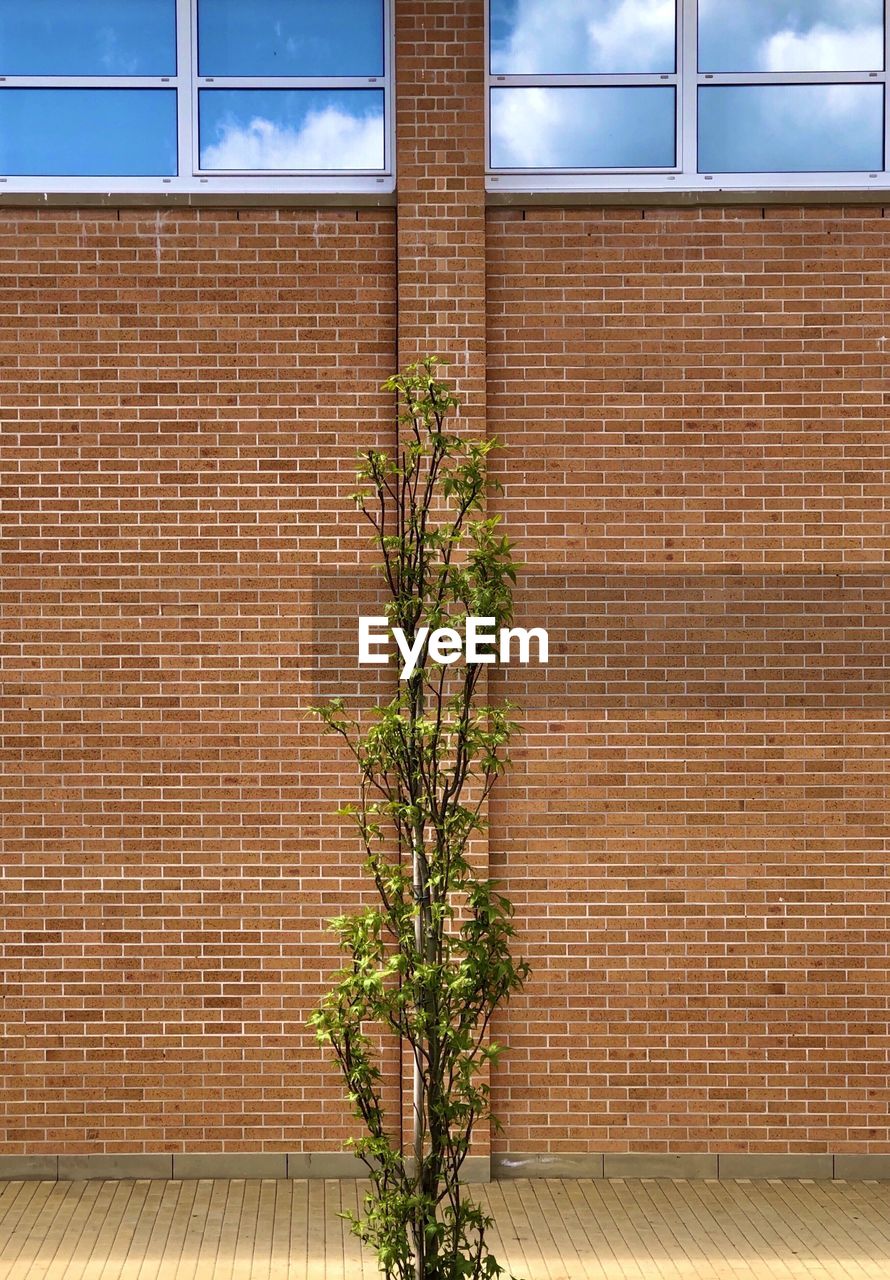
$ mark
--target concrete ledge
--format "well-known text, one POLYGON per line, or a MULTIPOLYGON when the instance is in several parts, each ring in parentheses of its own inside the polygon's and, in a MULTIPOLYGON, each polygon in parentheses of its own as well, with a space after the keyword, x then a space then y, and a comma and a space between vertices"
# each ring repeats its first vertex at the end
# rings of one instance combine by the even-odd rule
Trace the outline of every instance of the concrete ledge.
POLYGON ((788 1154, 727 1153, 718 1155, 718 1177, 726 1179, 812 1179, 820 1180, 831 1179, 834 1173, 834 1158, 830 1155, 788 1154))
POLYGON ((669 189, 553 190, 506 188, 498 186, 498 177, 492 176, 487 179, 486 205, 490 207, 589 206, 594 213, 598 207, 621 206, 637 207, 775 205, 812 206, 890 204, 887 187, 819 189, 722 188, 717 185, 710 189, 669 189))
POLYGON ((604 1158, 603 1154, 589 1154, 508 1153, 492 1156, 492 1178, 499 1180, 530 1178, 603 1178, 604 1158))
POLYGON ((263 1153, 233 1152, 229 1153, 209 1153, 177 1154, 173 1155, 173 1177, 177 1179, 218 1178, 224 1179, 265 1178, 287 1178, 287 1157, 285 1153, 263 1153))
POLYGON ((0 1179, 13 1181, 26 1180, 56 1181, 58 1176, 58 1157, 53 1155, 44 1156, 10 1155, 1 1155, 0 1160, 0 1179))
POLYGON ((461 1166, 460 1177, 460 1182, 477 1184, 490 1182, 492 1177, 492 1162, 489 1156, 467 1156, 461 1166))
POLYGON ((673 1154, 645 1153, 605 1153, 604 1158, 604 1177, 609 1178, 664 1178, 687 1179, 718 1178, 718 1155, 688 1153, 673 1154))
POLYGON ((332 208, 394 207, 396 203, 395 191, 346 192, 338 193, 326 192, 259 192, 247 193, 225 192, 155 192, 151 193, 101 192, 15 192, 0 188, 0 207, 81 208, 155 208, 182 207, 235 209, 242 208, 332 208))
MULTIPOLYGON (((463 1183, 487 1183, 491 1181, 491 1159, 487 1156, 467 1156, 464 1160, 460 1170, 459 1181, 463 1183)), ((413 1173, 415 1160, 410 1156, 405 1161, 405 1168, 410 1177, 413 1173)))
MULTIPOLYGON (((469 1156, 463 1164, 462 1181, 468 1183, 527 1178, 607 1178, 875 1180, 890 1180, 890 1154, 658 1153, 577 1153, 511 1152, 491 1156, 469 1156)), ((226 1152, 220 1153, 143 1153, 48 1155, 0 1155, 0 1181, 81 1181, 85 1180, 218 1178, 223 1179, 351 1179, 368 1177, 366 1165, 350 1152, 302 1153, 226 1152)))
POLYGON ((170 1179, 173 1175, 173 1155, 165 1153, 147 1153, 133 1154, 124 1153, 120 1154, 101 1154, 59 1155, 57 1175, 58 1181, 75 1181, 97 1179, 124 1179, 139 1178, 170 1179))
POLYGON ((846 1180, 890 1180, 890 1154, 838 1154, 834 1156, 834 1178, 846 1180))
POLYGON ((348 1152, 336 1152, 332 1153, 289 1153, 286 1157, 287 1169, 286 1176, 292 1179, 347 1179, 366 1178, 368 1174, 367 1166, 356 1156, 348 1152))

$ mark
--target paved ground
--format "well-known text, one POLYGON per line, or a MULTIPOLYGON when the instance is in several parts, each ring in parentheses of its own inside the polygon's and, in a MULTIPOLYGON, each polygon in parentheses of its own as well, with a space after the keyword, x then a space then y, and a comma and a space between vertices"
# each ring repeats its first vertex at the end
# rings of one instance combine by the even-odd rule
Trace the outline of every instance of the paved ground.
MULTIPOLYGON (((627 1180, 532 1180, 496 1183, 478 1190, 498 1223, 492 1242, 502 1261, 526 1280, 793 1280, 890 1280, 890 1182, 730 1181, 627 1180)), ((67 1183, 0 1182, 0 1276, 5 1280, 288 1280, 351 1280, 378 1274, 336 1214, 343 1208, 355 1207, 363 1184, 350 1181, 217 1180, 177 1181, 126 1180, 67 1183)))

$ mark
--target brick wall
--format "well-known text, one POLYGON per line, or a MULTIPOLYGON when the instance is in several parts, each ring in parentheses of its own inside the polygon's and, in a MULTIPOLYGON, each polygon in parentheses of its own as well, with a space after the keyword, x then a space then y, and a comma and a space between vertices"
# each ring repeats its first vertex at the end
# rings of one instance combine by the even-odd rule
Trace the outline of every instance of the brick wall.
POLYGON ((509 446, 498 462, 504 493, 494 498, 526 560, 521 611, 530 624, 548 618, 555 655, 546 675, 511 673, 505 687, 526 709, 526 738, 492 807, 491 861, 508 881, 536 974, 494 1033, 514 1048, 499 1069, 496 1104, 506 1126, 498 1150, 888 1151, 886 1064, 888 979, 887 580, 886 306, 890 228, 880 208, 774 209, 492 209, 489 220, 489 425, 509 446))
POLYGON ((323 627, 355 589, 355 565, 370 555, 348 500, 359 445, 393 439, 389 403, 377 387, 395 361, 394 235, 391 211, 0 212, 0 347, 3 369, 3 1020, 3 1151, 339 1149, 344 1135, 340 1086, 303 1024, 334 960, 323 922, 356 897, 354 842, 332 815, 351 779, 344 758, 300 710, 328 686, 323 627))
MULTIPOLYGON (((391 403, 378 384, 397 365, 433 349, 451 355, 469 427, 502 436, 500 509, 527 565, 518 595, 522 620, 551 627, 553 664, 495 681, 523 706, 526 731, 491 808, 490 867, 505 878, 535 975, 494 1031, 512 1046, 494 1081, 502 1151, 888 1151, 886 1065, 888 964, 886 749, 885 324, 887 225, 880 208, 495 209, 485 212, 482 176, 482 12, 479 0, 427 0, 398 5, 399 204, 396 210, 0 211, 0 357, 3 363, 3 1004, 7 1053, 2 1082, 3 1152, 340 1150, 347 1130, 338 1079, 302 1026, 336 962, 323 920, 358 899, 356 842, 333 814, 353 783, 348 763, 300 709, 326 692, 370 692, 339 636, 363 609, 362 569, 374 556, 348 502, 357 447, 394 440, 391 403)), ((392 1056, 390 1103, 398 1107, 398 1062, 392 1056)))

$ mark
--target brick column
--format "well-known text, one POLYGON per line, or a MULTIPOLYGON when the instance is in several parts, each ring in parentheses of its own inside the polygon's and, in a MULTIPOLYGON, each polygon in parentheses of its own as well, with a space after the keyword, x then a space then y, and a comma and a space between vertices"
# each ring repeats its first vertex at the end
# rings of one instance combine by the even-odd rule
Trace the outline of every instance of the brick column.
POLYGON ((485 421, 485 216, 484 193, 484 0, 404 0, 396 5, 398 300, 398 346, 400 367, 426 354, 440 354, 450 359, 449 375, 464 400, 463 414, 471 431, 482 433, 485 421))
MULTIPOLYGON (((461 396, 460 426, 475 437, 485 433, 485 312, 484 67, 484 0, 395 0, 396 55, 398 355, 400 368, 431 353, 448 359, 447 378, 461 396)), ((488 1131, 478 1132, 464 1169, 465 1177, 488 1180, 490 1170, 490 1143, 488 1131)), ((411 1142, 411 1058, 406 1052, 403 1065, 405 1145, 411 1142)), ((483 876, 488 870, 488 840, 484 836, 473 843, 473 858, 483 876)))

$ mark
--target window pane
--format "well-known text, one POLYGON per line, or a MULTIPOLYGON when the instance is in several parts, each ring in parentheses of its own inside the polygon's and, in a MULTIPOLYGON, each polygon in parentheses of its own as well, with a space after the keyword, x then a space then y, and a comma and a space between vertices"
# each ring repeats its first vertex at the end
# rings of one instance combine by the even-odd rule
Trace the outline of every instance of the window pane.
POLYGON ((673 87, 514 88, 492 89, 491 94, 491 161, 494 168, 633 168, 672 167, 675 162, 675 99, 673 87))
POLYGON ((198 13, 199 75, 205 76, 383 76, 383 0, 249 0, 199 0, 198 13))
POLYGON ((883 68, 883 0, 705 0, 699 0, 699 66, 701 71, 724 72, 847 71, 876 70, 883 68))
POLYGON ((91 76, 174 75, 176 71, 175 0, 0 0, 0 75, 86 75, 91 76))
POLYGON ((883 88, 879 85, 830 85, 711 86, 699 89, 699 172, 790 172, 864 170, 880 169, 883 164, 883 88))
POLYGON ((490 0, 491 69, 493 74, 550 74, 674 72, 675 66, 675 0, 490 0))
POLYGON ((11 88, 0 90, 0 172, 10 175, 69 176, 169 176, 177 173, 176 90, 157 89, 65 89, 11 88))
POLYGON ((384 168, 383 90, 222 90, 203 90, 199 93, 200 149, 200 168, 210 170, 380 170, 384 168))

